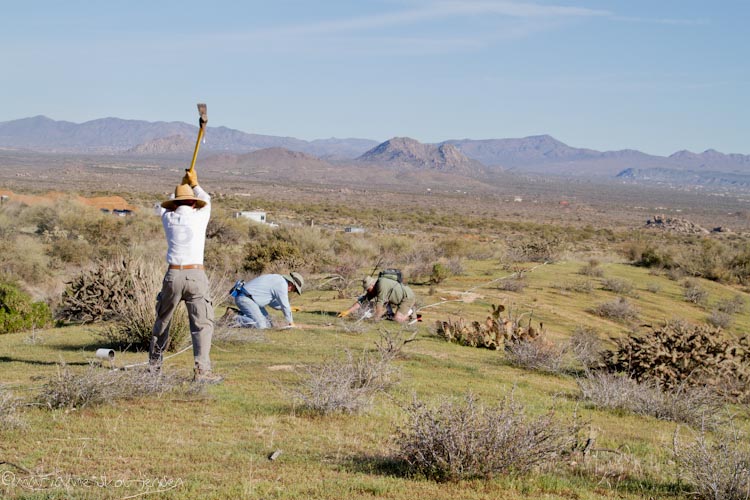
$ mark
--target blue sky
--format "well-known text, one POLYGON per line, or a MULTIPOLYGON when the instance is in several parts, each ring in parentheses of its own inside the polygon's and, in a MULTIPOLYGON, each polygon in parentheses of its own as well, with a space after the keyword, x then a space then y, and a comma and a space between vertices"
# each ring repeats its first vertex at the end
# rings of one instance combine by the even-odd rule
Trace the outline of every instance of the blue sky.
POLYGON ((636 149, 663 156, 684 148, 698 153, 710 147, 726 153, 750 153, 750 39, 747 28, 750 15, 749 0, 409 0, 141 1, 32 1, 5 3, 0 20, 0 53, 4 62, 0 82, 3 93, 0 122, 37 115, 78 123, 108 116, 137 120, 197 122, 196 101, 208 103, 209 126, 226 126, 247 132, 303 138, 362 137, 380 141, 405 135, 426 142, 465 138, 480 139, 549 134, 570 145, 601 150, 636 149))

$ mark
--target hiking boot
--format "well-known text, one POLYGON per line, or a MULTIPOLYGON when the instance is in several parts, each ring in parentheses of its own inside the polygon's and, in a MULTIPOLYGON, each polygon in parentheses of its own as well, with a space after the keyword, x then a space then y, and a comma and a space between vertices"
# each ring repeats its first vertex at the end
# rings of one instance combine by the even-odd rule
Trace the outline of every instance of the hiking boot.
POLYGON ((194 375, 193 382, 195 383, 211 385, 214 384, 218 384, 223 381, 223 377, 210 371, 211 370, 206 371, 196 367, 194 370, 194 375))

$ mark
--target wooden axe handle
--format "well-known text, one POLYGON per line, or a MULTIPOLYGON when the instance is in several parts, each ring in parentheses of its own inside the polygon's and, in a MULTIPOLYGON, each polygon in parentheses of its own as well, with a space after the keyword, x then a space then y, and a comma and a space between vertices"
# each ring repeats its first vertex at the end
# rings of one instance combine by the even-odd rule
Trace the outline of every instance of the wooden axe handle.
POLYGON ((192 172, 195 168, 195 164, 197 157, 201 141, 203 138, 205 133, 205 129, 207 122, 207 106, 203 103, 197 104, 200 117, 199 120, 199 131, 193 155, 191 163, 190 168, 186 170, 192 172))

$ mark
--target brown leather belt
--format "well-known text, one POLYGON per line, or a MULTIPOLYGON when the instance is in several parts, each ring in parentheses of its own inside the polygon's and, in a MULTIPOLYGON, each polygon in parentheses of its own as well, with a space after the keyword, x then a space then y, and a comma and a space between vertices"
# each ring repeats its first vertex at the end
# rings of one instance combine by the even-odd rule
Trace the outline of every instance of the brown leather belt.
POLYGON ((168 268, 171 270, 181 270, 198 269, 202 270, 204 269, 204 265, 200 264, 192 264, 182 265, 170 264, 168 268))

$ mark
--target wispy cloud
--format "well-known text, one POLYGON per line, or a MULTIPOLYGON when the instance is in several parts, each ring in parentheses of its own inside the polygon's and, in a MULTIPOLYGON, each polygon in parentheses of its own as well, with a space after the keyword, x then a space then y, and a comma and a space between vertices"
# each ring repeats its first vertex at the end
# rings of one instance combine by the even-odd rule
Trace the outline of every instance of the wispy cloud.
MULTIPOLYGON (((482 33, 471 33, 461 38, 461 43, 452 47, 468 49, 485 46, 490 39, 513 37, 521 37, 540 30, 540 26, 548 26, 565 19, 605 16, 611 16, 611 12, 578 7, 547 5, 509 0, 423 0, 399 4, 393 11, 347 18, 326 20, 300 24, 282 25, 240 34, 225 35, 236 40, 247 39, 285 40, 296 39, 309 40, 323 36, 328 39, 336 35, 376 33, 383 30, 407 27, 413 30, 428 29, 430 24, 450 20, 494 17, 505 20, 508 25, 504 36, 500 37, 494 32, 491 37, 482 33)), ((445 42, 440 42, 434 38, 426 37, 423 46, 437 48, 450 46, 451 40, 446 35, 445 42)), ((408 36, 413 43, 417 37, 415 30, 408 36)), ((393 43, 407 37, 393 37, 393 43)))
POLYGON ((618 16, 613 16, 612 19, 627 22, 653 24, 674 25, 692 26, 709 24, 709 21, 705 19, 688 19, 666 18, 646 18, 640 17, 618 16))

